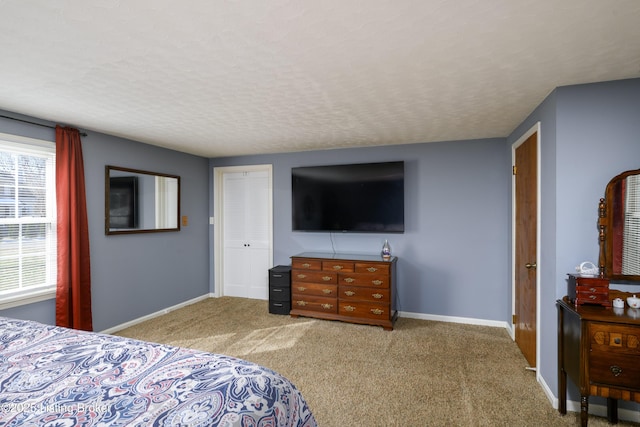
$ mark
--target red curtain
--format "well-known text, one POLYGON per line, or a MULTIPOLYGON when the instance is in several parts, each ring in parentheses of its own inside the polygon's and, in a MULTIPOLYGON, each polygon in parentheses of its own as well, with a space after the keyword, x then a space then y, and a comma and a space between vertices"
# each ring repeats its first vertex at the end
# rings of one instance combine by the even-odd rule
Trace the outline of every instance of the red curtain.
POLYGON ((57 213, 57 281, 56 304, 56 324, 60 326, 92 331, 90 259, 83 158, 80 134, 77 129, 56 126, 56 191, 57 213))

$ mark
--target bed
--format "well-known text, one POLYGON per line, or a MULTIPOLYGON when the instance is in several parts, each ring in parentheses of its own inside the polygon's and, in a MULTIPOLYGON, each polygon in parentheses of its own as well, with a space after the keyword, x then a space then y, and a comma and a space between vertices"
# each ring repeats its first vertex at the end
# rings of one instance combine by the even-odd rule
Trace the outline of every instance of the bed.
POLYGON ((189 349, 90 332, 79 331, 34 322, 0 317, 0 426, 23 426, 27 425, 64 427, 81 426, 235 426, 267 427, 286 426, 313 427, 317 424, 300 391, 283 376, 269 369, 241 359, 189 349))

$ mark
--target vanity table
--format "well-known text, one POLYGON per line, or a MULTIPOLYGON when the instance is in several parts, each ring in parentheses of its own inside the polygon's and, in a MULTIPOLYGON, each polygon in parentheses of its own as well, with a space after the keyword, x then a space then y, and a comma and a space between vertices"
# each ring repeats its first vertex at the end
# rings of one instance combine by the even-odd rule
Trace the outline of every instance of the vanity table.
MULTIPOLYGON (((582 426, 587 426, 588 418, 588 396, 599 396, 607 398, 607 416, 610 423, 618 423, 617 399, 640 402, 640 309, 633 309, 626 306, 620 309, 590 304, 576 305, 566 297, 557 301, 558 313, 558 360, 559 412, 566 415, 566 399, 567 377, 579 387, 581 409, 580 418, 582 426)), ((610 297, 625 297, 627 293, 611 290, 610 297)))
POLYGON ((580 391, 580 420, 582 426, 587 426, 589 396, 599 396, 607 399, 607 417, 612 424, 618 422, 617 401, 624 400, 640 403, 640 309, 631 308, 625 303, 623 308, 612 307, 612 301, 617 298, 625 300, 634 293, 610 288, 609 283, 640 285, 640 169, 623 172, 613 178, 607 185, 604 198, 600 199, 598 206, 599 274, 591 277, 569 276, 568 295, 557 301, 558 314, 558 380, 559 412, 565 415, 567 378, 576 384, 580 391))

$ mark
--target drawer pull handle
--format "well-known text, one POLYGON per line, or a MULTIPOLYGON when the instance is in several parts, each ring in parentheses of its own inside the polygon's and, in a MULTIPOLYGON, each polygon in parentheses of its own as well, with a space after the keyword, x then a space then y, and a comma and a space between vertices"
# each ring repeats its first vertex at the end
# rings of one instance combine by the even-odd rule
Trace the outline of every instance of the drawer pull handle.
POLYGON ((332 277, 330 276, 324 276, 323 275, 322 280, 327 281, 331 281, 332 279, 332 277))
POLYGON ((377 271, 378 269, 374 267, 368 267, 367 270, 368 271, 372 273, 377 271))
POLYGON ((284 277, 280 274, 273 274, 272 277, 277 278, 279 278, 284 277))
POLYGON ((300 279, 303 279, 307 277, 305 274, 299 274, 296 276, 300 279))
POLYGON ((590 295, 589 298, 593 300, 594 300, 598 297, 594 295, 590 295))
POLYGON ((354 282, 355 280, 354 278, 348 277, 344 279, 345 282, 350 283, 354 282))
POLYGON ((621 339, 619 338, 615 338, 614 341, 614 343, 619 345, 621 343, 621 339))
POLYGON ((279 288, 272 288, 272 292, 283 292, 283 289, 279 288))
POLYGON ((369 310, 372 311, 370 312, 376 315, 380 315, 384 313, 384 310, 379 309, 375 308, 377 309, 373 309, 369 310))
POLYGON ((613 365, 610 368, 610 370, 614 376, 619 377, 617 376, 621 375, 623 370, 619 366, 613 365))
POLYGON ((592 288, 594 287, 590 288, 591 293, 592 292, 595 292, 596 290, 596 288, 592 288))
POLYGON ((332 291, 331 289, 323 289, 323 291, 322 292, 327 295, 329 295, 333 292, 332 291))
POLYGON ((331 304, 322 304, 322 306, 321 304, 322 308, 327 309, 327 310, 332 309, 333 305, 331 304))
POLYGON ((356 308, 352 306, 346 306, 344 307, 345 311, 347 311, 351 312, 355 311, 356 308))
POLYGON ((344 294, 348 296, 354 296, 355 294, 355 292, 351 291, 345 291, 344 294))
POLYGON ((299 290, 297 291, 303 292, 307 289, 306 288, 301 286, 300 285, 297 289, 299 290))
POLYGON ((384 296, 382 294, 376 293, 371 295, 373 296, 372 297, 376 299, 380 299, 384 296))
POLYGON ((334 265, 333 268, 335 270, 340 270, 344 268, 342 265, 334 265))
POLYGON ((311 264, 307 263, 303 263, 301 266, 304 268, 310 268, 311 266, 311 264))
POLYGON ((372 280, 372 284, 375 285, 380 285, 384 282, 380 280, 372 280))
POLYGON ((307 302, 303 301, 297 301, 297 305, 302 306, 306 306, 307 304, 307 302))

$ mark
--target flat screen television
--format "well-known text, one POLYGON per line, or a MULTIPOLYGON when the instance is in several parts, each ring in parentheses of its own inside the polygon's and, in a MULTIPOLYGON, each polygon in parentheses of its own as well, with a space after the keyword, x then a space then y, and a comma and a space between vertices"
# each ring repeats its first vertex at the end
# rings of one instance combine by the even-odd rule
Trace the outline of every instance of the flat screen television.
POLYGON ((404 233, 404 161, 352 164, 300 167, 292 168, 292 231, 398 233, 404 233))

